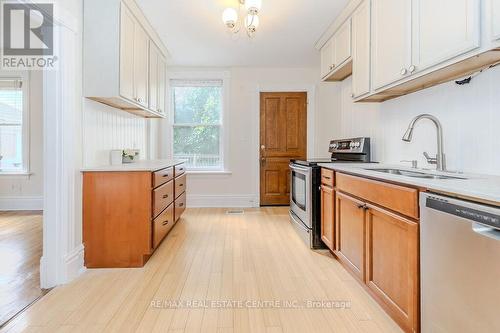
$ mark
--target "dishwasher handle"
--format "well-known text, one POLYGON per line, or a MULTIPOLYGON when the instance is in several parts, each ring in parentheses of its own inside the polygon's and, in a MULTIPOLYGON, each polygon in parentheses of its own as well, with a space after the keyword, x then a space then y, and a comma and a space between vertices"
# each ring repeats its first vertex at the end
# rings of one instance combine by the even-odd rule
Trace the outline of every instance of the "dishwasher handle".
POLYGON ((472 226, 472 230, 476 233, 483 236, 490 238, 494 240, 500 241, 500 230, 478 223, 473 223, 472 226))

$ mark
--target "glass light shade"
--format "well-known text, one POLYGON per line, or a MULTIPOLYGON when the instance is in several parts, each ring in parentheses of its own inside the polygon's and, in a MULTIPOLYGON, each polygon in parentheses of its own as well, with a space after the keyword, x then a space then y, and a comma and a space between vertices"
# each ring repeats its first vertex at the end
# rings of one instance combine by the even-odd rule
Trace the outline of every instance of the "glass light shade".
POLYGON ((236 23, 238 19, 238 15, 237 11, 233 8, 226 8, 223 13, 222 18, 223 22, 228 26, 234 26, 236 23))
POLYGON ((262 6, 262 0, 246 0, 245 3, 245 9, 251 14, 257 14, 260 10, 262 6))
POLYGON ((246 26, 247 28, 251 28, 254 30, 258 28, 260 22, 259 21, 259 17, 256 15, 247 15, 246 20, 246 26))

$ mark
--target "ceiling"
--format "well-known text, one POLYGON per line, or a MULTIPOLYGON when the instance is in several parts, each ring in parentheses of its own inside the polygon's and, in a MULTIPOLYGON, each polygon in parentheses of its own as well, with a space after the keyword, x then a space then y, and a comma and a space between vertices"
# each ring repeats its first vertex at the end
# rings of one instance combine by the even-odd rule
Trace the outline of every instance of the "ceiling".
POLYGON ((330 25, 350 0, 263 0, 260 18, 260 25, 255 38, 251 40, 241 31, 238 39, 228 33, 222 21, 222 11, 229 6, 237 7, 238 0, 136 0, 166 45, 171 55, 170 64, 175 66, 244 67, 310 67, 319 65, 319 55, 314 45, 321 35, 330 25))

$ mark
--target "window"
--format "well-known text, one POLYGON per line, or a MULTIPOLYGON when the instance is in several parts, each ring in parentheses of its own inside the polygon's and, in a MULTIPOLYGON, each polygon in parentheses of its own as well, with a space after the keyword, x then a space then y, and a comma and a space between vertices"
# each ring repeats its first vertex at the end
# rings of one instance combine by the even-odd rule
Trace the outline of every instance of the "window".
POLYGON ((28 167, 27 150, 27 99, 25 85, 27 85, 27 80, 22 77, 0 77, 0 173, 20 173, 27 172, 28 167))
POLYGON ((190 170, 224 170, 223 153, 223 141, 222 137, 223 127, 223 80, 171 80, 171 85, 173 108, 173 154, 174 158, 187 160, 186 167, 190 170))

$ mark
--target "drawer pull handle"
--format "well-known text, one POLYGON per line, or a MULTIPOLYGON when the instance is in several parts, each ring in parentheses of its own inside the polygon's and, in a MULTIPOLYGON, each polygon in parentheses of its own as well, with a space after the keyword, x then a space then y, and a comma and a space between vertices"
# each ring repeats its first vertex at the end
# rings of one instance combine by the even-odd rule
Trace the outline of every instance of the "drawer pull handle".
POLYGON ((182 183, 178 185, 180 186, 178 187, 181 187, 185 185, 182 183))
POLYGON ((364 210, 368 209, 367 205, 365 204, 361 205, 358 205, 358 209, 366 209, 364 210))
POLYGON ((164 174, 163 176, 164 178, 169 177, 169 174, 164 174))
POLYGON ((179 207, 183 207, 184 205, 185 204, 181 203, 180 202, 179 207))
POLYGON ((322 177, 328 180, 332 179, 331 178, 331 177, 324 176, 322 177))
POLYGON ((167 220, 163 222, 162 225, 165 226, 170 222, 167 220))
POLYGON ((163 199, 165 199, 169 197, 168 193, 167 195, 166 193, 164 196, 163 194, 163 199))

